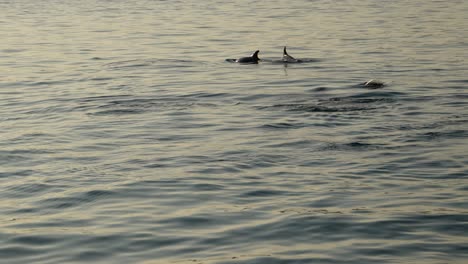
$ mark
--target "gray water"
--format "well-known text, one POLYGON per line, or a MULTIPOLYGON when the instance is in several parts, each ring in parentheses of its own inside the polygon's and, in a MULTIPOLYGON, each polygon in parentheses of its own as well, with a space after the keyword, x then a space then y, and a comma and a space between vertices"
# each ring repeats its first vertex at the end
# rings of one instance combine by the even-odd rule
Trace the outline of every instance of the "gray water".
POLYGON ((96 0, 74 1, 42 0, 2 0, 0 10, 0 263, 225 263, 248 264, 321 263, 464 263, 468 257, 468 65, 468 1, 295 0, 285 1, 202 1, 96 0), (251 54, 258 48, 263 62, 245 65, 225 61, 251 54), (272 63, 281 57, 285 44, 293 57, 309 60, 299 64, 272 63), (372 78, 386 83, 382 88, 359 86, 372 78))

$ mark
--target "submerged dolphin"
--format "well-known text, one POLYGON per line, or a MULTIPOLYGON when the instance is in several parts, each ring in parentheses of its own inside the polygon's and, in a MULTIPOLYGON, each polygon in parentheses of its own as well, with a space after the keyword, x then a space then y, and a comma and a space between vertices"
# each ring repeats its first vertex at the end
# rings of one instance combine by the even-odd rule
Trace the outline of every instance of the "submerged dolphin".
POLYGON ((236 60, 235 61, 235 62, 242 63, 254 63, 256 64, 260 60, 258 56, 259 50, 256 50, 251 56, 247 57, 242 57, 236 60))
POLYGON ((381 88, 385 86, 385 83, 381 81, 372 79, 366 82, 362 83, 361 82, 361 86, 366 88, 375 89, 381 88))
POLYGON ((283 50, 283 55, 282 60, 283 62, 292 63, 290 62, 295 63, 293 62, 298 63, 303 62, 302 60, 298 59, 296 59, 288 54, 286 50, 286 45, 283 50))

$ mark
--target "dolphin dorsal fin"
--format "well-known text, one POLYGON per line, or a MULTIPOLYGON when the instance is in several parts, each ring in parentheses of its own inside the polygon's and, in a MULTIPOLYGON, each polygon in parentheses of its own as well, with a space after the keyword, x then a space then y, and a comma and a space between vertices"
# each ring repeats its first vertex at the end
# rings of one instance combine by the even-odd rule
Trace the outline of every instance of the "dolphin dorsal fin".
POLYGON ((286 46, 284 46, 283 52, 283 56, 289 56, 289 55, 286 50, 286 46))
POLYGON ((258 56, 259 50, 256 50, 252 55, 251 57, 255 59, 259 60, 258 56))

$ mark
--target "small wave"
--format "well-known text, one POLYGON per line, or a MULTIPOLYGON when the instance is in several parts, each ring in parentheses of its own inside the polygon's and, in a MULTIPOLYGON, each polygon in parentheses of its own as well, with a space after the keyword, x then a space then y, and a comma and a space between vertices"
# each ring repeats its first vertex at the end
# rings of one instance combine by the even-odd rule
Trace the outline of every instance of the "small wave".
POLYGON ((24 51, 26 51, 26 49, 14 49, 10 48, 12 49, 2 49, 1 51, 4 53, 20 53, 24 51))
POLYGON ((147 67, 153 67, 157 66, 159 68, 175 68, 194 67, 207 64, 205 62, 199 61, 190 60, 170 59, 134 59, 132 60, 119 61, 106 64, 104 66, 110 69, 116 70, 123 69, 129 69, 147 67))
POLYGON ((259 190, 255 190, 246 192, 242 194, 241 193, 241 197, 263 197, 276 196, 284 194, 284 191, 265 189, 261 189, 259 190))
POLYGON ((280 129, 289 129, 300 128, 306 126, 303 124, 295 124, 283 122, 279 122, 281 123, 267 124, 262 126, 263 128, 280 129))
POLYGON ((328 143, 323 147, 320 149, 323 151, 361 151, 374 150, 378 150, 386 147, 386 145, 382 144, 375 144, 359 142, 351 142, 349 143, 328 143))
POLYGON ((382 90, 378 91, 375 90, 371 91, 352 95, 347 98, 382 98, 380 99, 387 98, 391 98, 400 97, 407 94, 405 94, 405 93, 393 91, 384 91, 382 90))
POLYGON ((466 130, 452 130, 450 131, 433 131, 422 133, 415 135, 415 137, 420 139, 424 141, 441 140, 445 138, 453 139, 454 138, 467 138, 468 136, 468 131, 466 130))
POLYGON ((164 224, 169 226, 182 227, 180 228, 189 226, 192 228, 209 228, 213 226, 213 225, 217 223, 212 217, 199 215, 198 216, 194 215, 190 215, 192 216, 185 216, 170 218, 160 221, 161 224, 164 224))
POLYGON ((468 137, 468 131, 464 129, 464 125, 468 122, 465 118, 455 115, 456 116, 447 117, 443 120, 437 120, 432 122, 414 123, 402 124, 395 128, 396 129, 402 131, 408 131, 408 133, 405 140, 410 142, 413 141, 427 141, 447 139, 454 138, 464 138, 468 137))
POLYGON ((91 114, 92 115, 97 115, 95 116, 104 115, 123 115, 136 114, 140 114, 146 112, 142 110, 124 109, 115 109, 117 110, 112 110, 98 111, 91 114))
POLYGON ((56 243, 60 241, 60 239, 51 236, 43 235, 20 235, 15 237, 9 241, 11 243, 25 245, 38 246, 46 244, 52 244, 56 243))
MULTIPOLYGON (((189 99, 185 96, 166 98, 168 97, 146 98, 134 98, 126 96, 118 97, 106 97, 90 98, 83 100, 89 105, 80 105, 78 109, 86 109, 89 115, 116 115, 139 114, 159 110, 181 110, 190 109, 196 107, 212 107, 217 105, 210 103, 206 103, 193 99, 189 99)), ((209 96, 205 94, 204 97, 209 96)))
POLYGON ((311 103, 289 103, 277 104, 270 106, 258 107, 262 109, 281 108, 290 111, 315 112, 333 113, 344 112, 359 112, 383 109, 387 108, 392 103, 396 102, 396 97, 400 93, 386 92, 368 92, 364 93, 342 97, 335 97, 320 99, 311 103))
POLYGON ((461 83, 465 84, 468 83, 468 79, 458 79, 454 80, 448 80, 448 82, 455 83, 461 83))
POLYGON ((37 202, 39 206, 41 206, 45 210, 62 209, 74 207, 83 206, 90 203, 94 203, 107 197, 112 196, 115 192, 104 190, 93 190, 85 192, 71 194, 67 196, 62 196, 50 198, 43 199, 37 202))
POLYGON ((329 113, 338 112, 344 112, 363 111, 377 109, 377 107, 373 107, 351 106, 327 106, 315 104, 280 104, 271 106, 273 108, 283 108, 289 111, 313 112, 325 112, 329 113))
POLYGON ((223 185, 215 184, 211 184, 205 183, 203 184, 199 183, 201 184, 196 184, 192 186, 193 189, 197 191, 219 191, 224 189, 224 187, 223 185))
POLYGON ((32 195, 36 195, 41 193, 50 192, 54 190, 52 189, 60 189, 60 187, 55 185, 39 183, 25 183, 27 184, 18 185, 8 188, 3 192, 3 196, 7 195, 14 198, 18 198, 29 197, 32 195))

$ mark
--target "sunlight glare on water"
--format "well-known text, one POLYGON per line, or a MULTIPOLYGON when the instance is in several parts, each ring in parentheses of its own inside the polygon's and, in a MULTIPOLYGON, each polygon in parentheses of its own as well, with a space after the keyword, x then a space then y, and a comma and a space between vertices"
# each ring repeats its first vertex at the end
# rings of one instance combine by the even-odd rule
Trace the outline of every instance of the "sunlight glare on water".
POLYGON ((468 257, 468 226, 467 87, 468 3, 464 1, 324 1, 204 1, 96 0, 74 1, 40 0, 0 1, 0 218, 0 263, 234 263, 238 264, 321 263, 463 263, 468 257), (240 64, 231 62, 251 54, 259 49, 259 64, 240 64), (303 63, 281 63, 283 48, 303 63))

